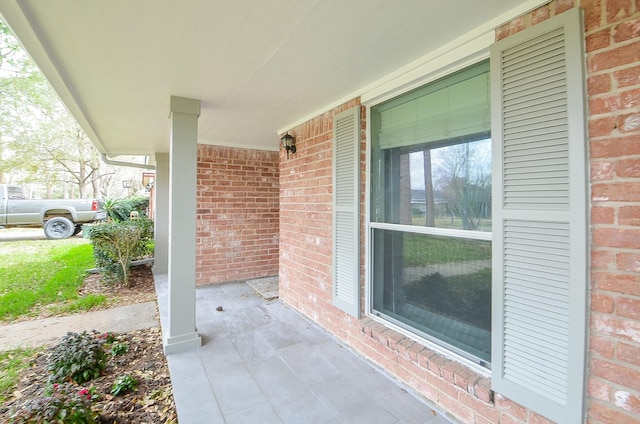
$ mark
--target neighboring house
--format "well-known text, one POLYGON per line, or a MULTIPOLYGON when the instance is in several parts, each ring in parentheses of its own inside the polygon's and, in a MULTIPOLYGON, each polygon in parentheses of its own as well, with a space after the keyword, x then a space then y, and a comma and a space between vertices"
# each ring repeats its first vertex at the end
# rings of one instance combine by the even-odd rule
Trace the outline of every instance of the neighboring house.
MULTIPOLYGON (((383 38, 370 39, 363 32, 355 42, 340 31, 373 18, 365 0, 344 11, 347 19, 337 26, 320 10, 304 23, 327 36, 337 36, 330 45, 283 44, 275 51, 288 65, 268 77, 245 80, 257 97, 273 99, 274 109, 283 110, 277 95, 295 103, 274 127, 295 137, 296 153, 234 141, 235 132, 247 133, 267 111, 254 110, 251 95, 231 127, 219 124, 229 142, 195 143, 206 139, 198 130, 201 105, 225 113, 225 100, 207 96, 207 85, 190 86, 171 100, 171 145, 149 145, 156 162, 156 273, 170 273, 170 332, 164 346, 168 353, 200 345, 194 308, 194 286, 279 274, 281 300, 327 329, 354 350, 413 388, 443 411, 465 423, 640 423, 640 30, 640 2, 629 0, 557 0, 518 2, 517 8, 498 11, 456 37, 439 37, 429 51, 417 50, 400 63, 392 48, 380 48, 383 38), (401 218, 413 201, 401 201, 406 174, 401 163, 414 152, 431 153, 434 179, 446 177, 452 198, 458 199, 461 216, 429 226, 403 224, 401 218), (353 58, 374 51, 395 65, 345 85, 326 79, 303 61, 317 54, 320 65, 345 47, 353 58), (304 105, 304 93, 317 100, 316 87, 342 87, 323 103, 328 106, 311 115, 295 111, 304 105), (287 72, 293 67, 310 74, 301 97, 279 90, 300 81, 287 72), (492 206, 481 200, 490 190, 492 206)), ((53 38, 53 2, 2 3, 0 11, 92 138, 108 154, 122 153, 127 149, 99 135, 104 129, 90 120, 104 111, 91 108, 93 98, 108 93, 88 90, 64 60, 64 38, 53 38)), ((462 19, 446 25, 452 27, 497 2, 425 2, 424 12, 462 19)), ((203 56, 219 54, 221 43, 207 49, 196 43, 164 58, 185 61, 185 71, 203 56)), ((330 63, 322 72, 351 77, 359 62, 330 63)), ((395 1, 387 18, 413 19, 395 1)), ((189 26, 177 17, 166 30, 189 32, 189 26)), ((128 67, 140 60, 108 51, 128 67)), ((274 32, 290 30, 274 13, 274 32)), ((273 33, 261 27, 266 46, 273 33)), ((107 35, 101 39, 101 49, 109 46, 107 35)))

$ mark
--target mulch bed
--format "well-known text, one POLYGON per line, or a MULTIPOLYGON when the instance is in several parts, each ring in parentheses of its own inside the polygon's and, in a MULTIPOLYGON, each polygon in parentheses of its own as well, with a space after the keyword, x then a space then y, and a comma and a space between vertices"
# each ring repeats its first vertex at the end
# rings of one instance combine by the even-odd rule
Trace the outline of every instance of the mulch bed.
MULTIPOLYGON (((93 388, 100 398, 93 403, 93 410, 100 413, 100 424, 133 423, 177 423, 177 418, 167 363, 163 351, 160 327, 115 334, 118 342, 128 344, 128 350, 125 354, 113 356, 110 352, 107 365, 101 376, 78 386, 78 390, 93 388), (109 393, 116 378, 127 374, 138 380, 137 390, 114 396, 109 393)), ((139 266, 133 268, 130 287, 125 288, 106 285, 101 282, 99 276, 93 275, 88 277, 80 293, 101 293, 118 297, 110 306, 155 300, 153 281, 149 266, 139 266)), ((0 406, 0 417, 8 417, 11 408, 18 408, 31 398, 42 395, 47 386, 49 375, 47 368, 49 349, 35 355, 30 366, 23 374, 11 400, 0 406)))

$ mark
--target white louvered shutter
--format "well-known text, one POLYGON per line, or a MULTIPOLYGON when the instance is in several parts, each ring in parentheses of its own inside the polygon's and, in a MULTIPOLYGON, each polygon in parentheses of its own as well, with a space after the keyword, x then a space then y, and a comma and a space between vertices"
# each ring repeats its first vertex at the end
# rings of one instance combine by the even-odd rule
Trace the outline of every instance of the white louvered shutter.
POLYGON ((333 155, 334 159, 333 176, 334 189, 333 196, 333 304, 351 315, 358 317, 360 312, 359 303, 360 294, 359 285, 360 251, 359 220, 360 156, 360 108, 356 107, 334 116, 333 137, 333 155))
POLYGON ((559 423, 583 423, 588 276, 587 269, 587 187, 584 88, 584 58, 581 10, 577 8, 494 44, 491 49, 492 129, 494 163, 493 180, 493 275, 492 384, 495 391, 559 423))

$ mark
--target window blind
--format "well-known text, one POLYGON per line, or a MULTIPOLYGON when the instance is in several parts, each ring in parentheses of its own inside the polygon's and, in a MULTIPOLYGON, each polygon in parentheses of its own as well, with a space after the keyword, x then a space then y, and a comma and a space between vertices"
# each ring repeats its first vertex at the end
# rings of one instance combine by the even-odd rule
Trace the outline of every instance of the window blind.
POLYGON ((483 62, 474 66, 427 85, 408 94, 381 104, 375 107, 373 112, 378 123, 377 134, 378 148, 385 149, 442 141, 489 137, 491 124, 489 62, 483 62))

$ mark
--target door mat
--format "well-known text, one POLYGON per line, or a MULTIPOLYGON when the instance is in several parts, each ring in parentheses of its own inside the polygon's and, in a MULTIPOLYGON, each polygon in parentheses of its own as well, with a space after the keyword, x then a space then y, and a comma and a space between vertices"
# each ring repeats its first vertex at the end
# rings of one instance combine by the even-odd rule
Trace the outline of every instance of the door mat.
POLYGON ((273 277, 268 277, 250 280, 247 281, 247 284, 255 290, 257 294, 267 300, 275 299, 279 297, 278 286, 278 276, 271 276, 273 277))

